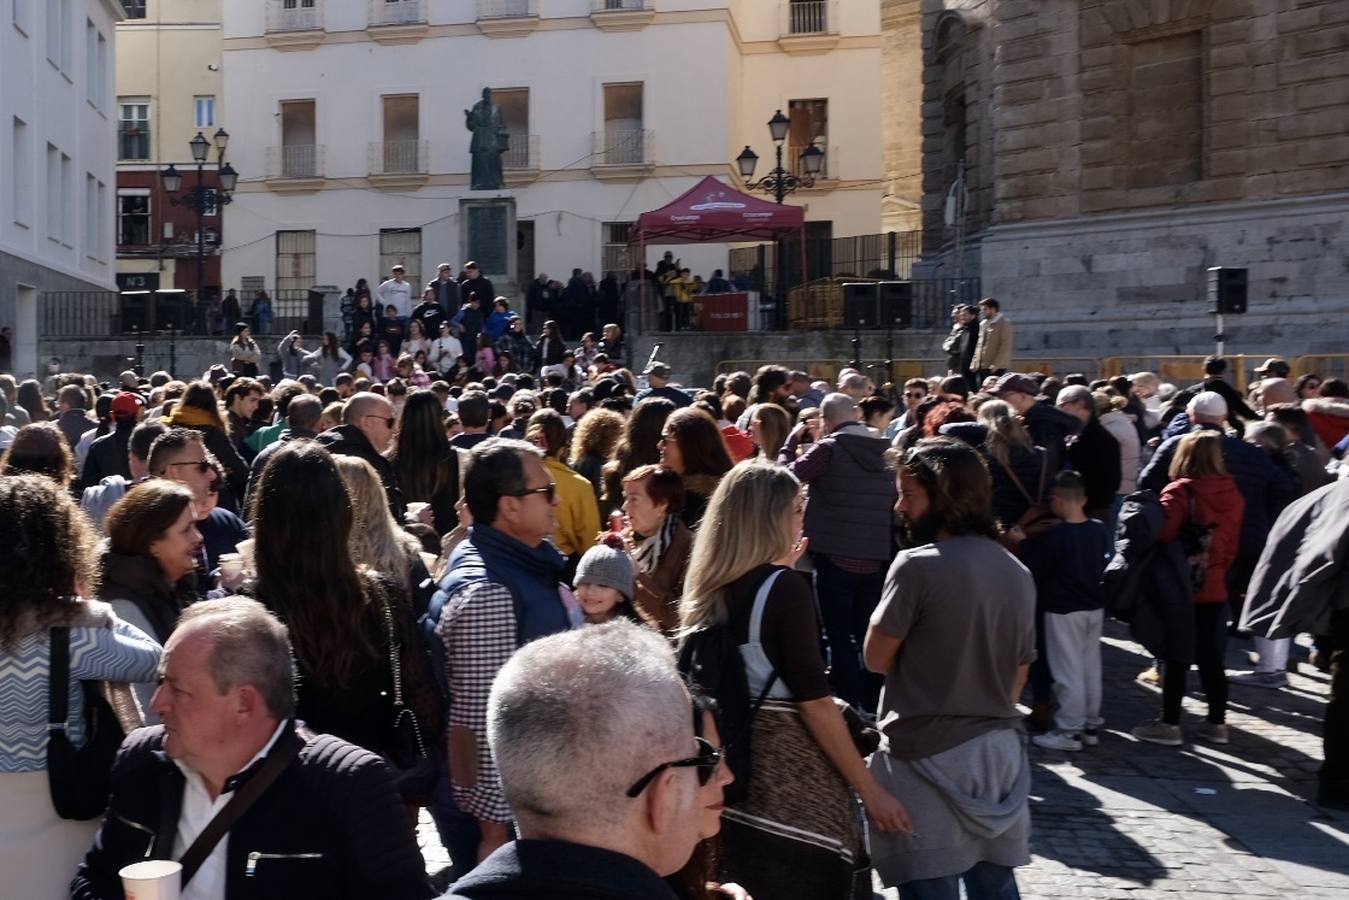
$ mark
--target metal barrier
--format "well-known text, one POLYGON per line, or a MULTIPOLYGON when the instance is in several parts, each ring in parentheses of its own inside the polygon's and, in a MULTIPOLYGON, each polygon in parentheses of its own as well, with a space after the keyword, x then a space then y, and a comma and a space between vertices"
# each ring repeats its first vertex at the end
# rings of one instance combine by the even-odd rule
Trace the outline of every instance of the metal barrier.
MULTIPOLYGON (((879 384, 889 381, 895 383, 914 377, 928 378, 946 373, 946 358, 896 358, 889 360, 864 358, 858 367, 879 384)), ((1080 373, 1092 379, 1105 376, 1101 360, 1091 358, 1053 357, 1049 358, 1019 358, 1015 360, 1017 371, 1060 376, 1071 373, 1080 373)), ((840 369, 854 366, 851 360, 832 358, 793 361, 789 367, 804 370, 814 378, 835 382, 840 369)), ((728 373, 738 371, 753 372, 763 365, 785 365, 781 360, 740 360, 720 360, 715 367, 715 373, 728 373)))
MULTIPOLYGON (((44 292, 39 301, 38 338, 46 339, 117 337, 131 334, 173 330, 182 335, 206 336, 215 333, 232 334, 232 322, 220 322, 218 309, 212 310, 210 302, 192 291, 162 289, 155 291, 132 291, 44 292)), ((276 291, 271 294, 272 315, 264 328, 259 329, 260 319, 249 316, 251 297, 241 297, 245 320, 261 333, 284 335, 295 329, 310 335, 321 332, 323 320, 323 294, 301 289, 276 291)))

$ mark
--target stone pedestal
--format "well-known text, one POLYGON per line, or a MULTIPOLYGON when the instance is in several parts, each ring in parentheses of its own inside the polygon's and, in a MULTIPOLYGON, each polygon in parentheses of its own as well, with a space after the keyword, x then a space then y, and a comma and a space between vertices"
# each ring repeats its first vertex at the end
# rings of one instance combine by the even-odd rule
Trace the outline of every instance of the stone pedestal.
POLYGON ((465 199, 460 201, 460 219, 461 259, 476 261, 482 274, 491 280, 498 294, 515 295, 518 291, 518 277, 516 231, 516 202, 508 196, 489 199, 465 199))

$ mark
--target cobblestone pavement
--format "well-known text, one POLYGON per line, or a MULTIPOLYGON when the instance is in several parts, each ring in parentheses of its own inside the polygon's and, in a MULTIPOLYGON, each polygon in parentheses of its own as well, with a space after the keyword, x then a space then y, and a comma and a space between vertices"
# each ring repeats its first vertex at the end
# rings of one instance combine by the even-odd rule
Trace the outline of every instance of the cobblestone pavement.
MULTIPOLYGON (((1024 900, 1083 898, 1091 900, 1192 900, 1222 897, 1349 898, 1349 814, 1315 807, 1315 773, 1321 758, 1320 724, 1330 679, 1307 665, 1305 645, 1294 654, 1304 661, 1286 689, 1278 691, 1231 685, 1229 703, 1230 745, 1218 747, 1193 739, 1192 727, 1202 720, 1204 707, 1194 672, 1185 708, 1186 745, 1175 749, 1137 742, 1128 729, 1158 715, 1161 693, 1135 679, 1150 661, 1120 625, 1107 624, 1103 661, 1106 730, 1098 747, 1071 754, 1031 748, 1034 767, 1032 863, 1016 873, 1024 900)), ((439 871, 449 863, 425 814, 419 831, 430 872, 439 871)), ((1228 670, 1247 670, 1248 641, 1229 642, 1228 670)), ((898 894, 877 885, 877 899, 894 900, 898 894)))

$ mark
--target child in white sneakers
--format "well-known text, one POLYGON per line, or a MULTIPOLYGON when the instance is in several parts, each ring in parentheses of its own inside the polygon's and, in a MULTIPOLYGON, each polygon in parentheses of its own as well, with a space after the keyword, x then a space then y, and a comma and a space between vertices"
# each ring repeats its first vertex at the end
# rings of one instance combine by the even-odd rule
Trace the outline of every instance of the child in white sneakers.
POLYGON ((1100 645, 1104 614, 1101 580, 1111 539, 1102 523, 1085 515, 1086 493, 1082 477, 1077 472, 1063 471, 1054 478, 1050 498, 1051 510, 1061 521, 1052 528, 1021 543, 1018 552, 1036 580, 1038 610, 1044 615, 1045 651, 1052 674, 1055 702, 1054 729, 1031 738, 1038 747, 1072 752, 1099 743, 1102 671, 1100 645))

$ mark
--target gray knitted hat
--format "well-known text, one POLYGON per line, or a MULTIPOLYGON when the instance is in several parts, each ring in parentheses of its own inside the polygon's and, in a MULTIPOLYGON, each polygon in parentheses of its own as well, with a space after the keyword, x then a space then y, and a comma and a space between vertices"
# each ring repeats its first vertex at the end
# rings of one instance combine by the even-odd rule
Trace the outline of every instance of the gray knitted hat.
POLYGON ((634 566, 628 554, 622 550, 611 547, 602 543, 594 546, 585 553, 578 564, 574 580, 576 587, 586 583, 615 588, 628 600, 632 600, 634 593, 634 566))

